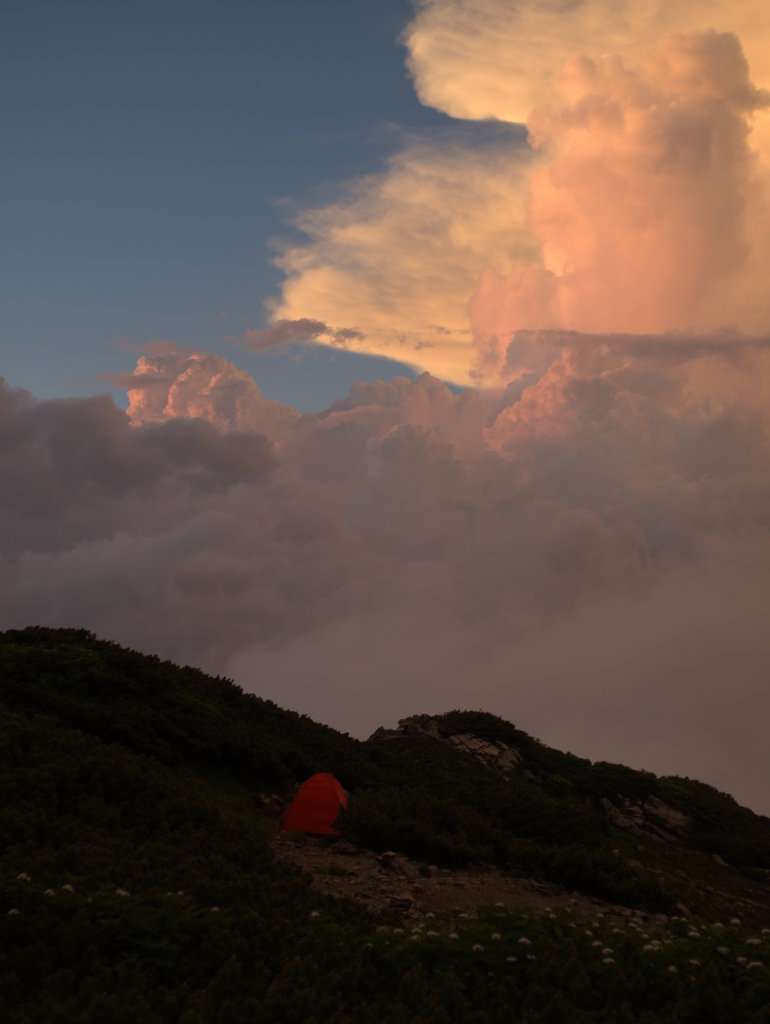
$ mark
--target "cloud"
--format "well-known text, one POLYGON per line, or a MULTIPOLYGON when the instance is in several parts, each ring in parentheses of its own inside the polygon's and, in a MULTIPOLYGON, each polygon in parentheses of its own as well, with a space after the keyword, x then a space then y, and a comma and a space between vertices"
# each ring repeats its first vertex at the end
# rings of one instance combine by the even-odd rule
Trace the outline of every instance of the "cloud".
POLYGON ((0 403, 0 461, 6 486, 0 507, 0 616, 5 627, 39 623, 82 626, 135 647, 232 675, 247 689, 361 735, 409 713, 471 706, 488 708, 551 741, 596 758, 619 758, 652 770, 696 774, 769 811, 755 776, 769 767, 765 740, 752 725, 768 714, 766 623, 770 558, 770 341, 725 335, 646 337, 550 331, 517 334, 504 358, 512 384, 495 392, 453 392, 431 376, 361 384, 323 413, 301 416, 264 399, 241 371, 209 353, 141 356, 132 399, 133 421, 104 397, 42 403, 6 387, 0 403))
POLYGON ((408 67, 421 102, 457 118, 478 120, 492 118, 510 122, 525 122, 532 108, 549 95, 552 75, 577 54, 596 59, 610 53, 634 63, 663 36, 683 32, 731 31, 743 39, 754 77, 762 86, 770 86, 770 59, 768 55, 770 21, 752 0, 738 0, 728 6, 717 0, 673 0, 659 5, 632 0, 471 0, 417 0, 417 14, 404 31, 408 67))
POLYGON ((770 324, 770 300, 765 283, 770 264, 770 250, 762 227, 770 216, 768 183, 748 142, 750 116, 770 101, 770 97, 752 87, 737 37, 712 33, 664 38, 640 69, 628 69, 615 57, 596 62, 582 57, 567 64, 558 78, 562 104, 539 109, 530 119, 530 136, 547 156, 530 181, 529 221, 542 244, 542 262, 518 265, 506 276, 487 270, 471 303, 471 318, 487 361, 516 328, 568 327, 575 330, 650 332, 711 329, 727 324, 748 332, 760 332, 770 324))
MULTIPOLYGON (((406 140, 404 150, 392 157, 384 174, 354 180, 338 202, 300 214, 295 224, 309 239, 309 243, 287 245, 275 261, 287 275, 280 298, 271 305, 279 324, 285 320, 301 322, 308 316, 349 329, 346 345, 359 352, 388 356, 464 384, 471 381, 473 347, 467 305, 481 273, 490 266, 504 273, 510 266, 512 251, 534 255, 538 252, 524 223, 527 154, 522 133, 508 130, 491 135, 472 146, 463 131, 431 140, 406 140)), ((324 337, 319 329, 314 339, 326 344, 338 344, 336 336, 324 337)))
POLYGON ((221 429, 260 431, 276 435, 281 424, 289 423, 299 415, 291 407, 266 399, 260 392, 251 376, 222 357, 167 344, 153 353, 140 356, 134 374, 122 374, 113 380, 113 385, 128 389, 128 416, 133 424, 159 423, 175 418, 201 418, 221 429))
POLYGON ((270 327, 262 329, 248 329, 240 340, 240 346, 249 351, 264 351, 278 347, 282 348, 314 342, 318 342, 335 347, 346 347, 350 342, 363 340, 363 336, 359 331, 349 328, 335 329, 320 321, 307 318, 302 318, 295 320, 277 319, 270 327))
POLYGON ((726 6, 713 0, 649 5, 638 0, 553 0, 420 0, 402 37, 419 100, 459 120, 441 135, 407 139, 382 172, 341 186, 336 201, 300 214, 294 222, 308 241, 287 245, 276 261, 286 274, 280 297, 270 303, 274 317, 297 320, 313 316, 363 333, 351 346, 372 354, 385 354, 462 385, 494 375, 499 355, 515 329, 557 327, 592 331, 713 330, 725 325, 762 334, 770 322, 766 284, 770 261, 770 245, 763 227, 769 216, 770 112, 758 87, 770 87, 770 19, 750 0, 726 6), (532 147, 524 147, 520 124, 528 123, 532 147), (471 130, 468 121, 497 123, 471 130), (474 338, 484 357, 476 362, 474 338))

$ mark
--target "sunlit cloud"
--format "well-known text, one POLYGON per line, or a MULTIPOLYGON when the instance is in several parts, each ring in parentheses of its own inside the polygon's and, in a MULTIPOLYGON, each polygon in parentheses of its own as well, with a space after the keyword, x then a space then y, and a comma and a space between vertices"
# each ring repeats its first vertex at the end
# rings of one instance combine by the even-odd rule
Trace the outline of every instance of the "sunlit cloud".
POLYGON ((530 119, 530 138, 547 157, 530 182, 529 222, 542 245, 542 260, 535 265, 521 261, 508 276, 485 271, 471 305, 471 318, 486 357, 518 328, 567 328, 585 331, 645 332, 713 329, 724 325, 753 334, 770 326, 770 296, 766 284, 770 263, 766 226, 770 218, 768 179, 749 144, 751 115, 770 102, 770 96, 752 87, 737 37, 712 33, 665 37, 637 70, 625 67, 617 57, 596 61, 581 57, 567 63, 556 79, 561 101, 540 108, 530 119))
POLYGON ((770 19, 756 0, 736 0, 728 5, 721 0, 667 0, 661 3, 642 0, 423 0, 415 0, 416 15, 404 31, 408 67, 421 102, 457 118, 477 120, 491 118, 524 124, 534 106, 550 96, 553 76, 569 60, 579 55, 595 59, 615 54, 629 64, 636 64, 664 35, 706 31, 733 32, 740 37, 751 66, 752 78, 761 86, 770 87, 770 19))
MULTIPOLYGON (((390 161, 386 174, 355 180, 341 202, 301 213, 296 224, 311 240, 309 244, 286 246, 276 261, 288 277, 273 310, 276 320, 301 321, 306 316, 353 331, 345 345, 359 352, 387 356, 465 384, 471 382, 472 338, 467 307, 479 277, 489 266, 504 274, 515 252, 535 257, 537 248, 525 223, 524 205, 529 157, 520 133, 503 132, 474 147, 466 147, 464 134, 434 142, 412 141, 390 161)), ((339 344, 333 335, 317 339, 326 344, 339 344)))
POLYGON ((761 87, 770 85, 770 18, 751 0, 734 4, 677 2, 662 4, 593 0, 563 3, 528 0, 421 0, 402 38, 419 100, 459 120, 496 120, 500 127, 493 145, 471 146, 461 125, 437 141, 409 139, 381 174, 352 181, 337 202, 301 213, 295 223, 309 241, 287 246, 277 261, 287 275, 280 297, 271 304, 275 318, 314 317, 361 331, 356 350, 392 356, 459 384, 482 380, 497 367, 492 348, 503 349, 513 330, 549 327, 630 331, 732 328, 760 334, 770 323, 765 283, 770 263, 767 234, 770 115, 761 87), (527 122, 532 148, 523 147, 515 126, 527 122), (485 356, 475 362, 474 335, 485 356))

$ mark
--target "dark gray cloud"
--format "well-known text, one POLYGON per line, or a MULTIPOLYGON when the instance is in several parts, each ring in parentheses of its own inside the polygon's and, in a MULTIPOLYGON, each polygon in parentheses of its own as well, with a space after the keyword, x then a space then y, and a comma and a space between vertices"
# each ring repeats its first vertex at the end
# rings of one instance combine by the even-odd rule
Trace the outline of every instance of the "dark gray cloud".
POLYGON ((238 344, 248 351, 264 351, 274 348, 283 348, 299 345, 305 345, 321 341, 334 346, 345 348, 351 342, 363 339, 364 335, 354 328, 333 328, 319 320, 303 317, 295 320, 283 319, 276 320, 269 328, 247 330, 238 344))

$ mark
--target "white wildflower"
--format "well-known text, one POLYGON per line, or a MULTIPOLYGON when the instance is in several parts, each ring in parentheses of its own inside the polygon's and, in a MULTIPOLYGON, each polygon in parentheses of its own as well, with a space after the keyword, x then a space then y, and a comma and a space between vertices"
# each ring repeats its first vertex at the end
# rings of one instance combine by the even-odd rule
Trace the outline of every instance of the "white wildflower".
POLYGON ((721 922, 717 921, 718 922, 714 922, 713 927, 716 929, 723 929, 725 925, 721 922))
POLYGON ((536 958, 534 954, 528 954, 527 957, 528 960, 535 960, 536 958))
POLYGON ((735 917, 731 919, 730 924, 734 926, 740 926, 742 923, 741 919, 735 917))
POLYGON ((130 895, 129 892, 121 888, 115 888, 115 895, 122 897, 127 897, 130 895))
POLYGON ((472 951, 477 952, 485 951, 484 950, 484 946, 480 944, 477 943, 472 946, 472 951))
POLYGON ((514 963, 518 962, 518 958, 515 956, 510 956, 506 957, 506 962, 513 963, 514 963))
POLYGON ((320 912, 317 910, 313 910, 310 914, 310 918, 312 919, 316 919, 320 917, 320 912))
POLYGON ((747 958, 745 957, 736 957, 736 962, 740 964, 746 964, 747 962, 747 958))
POLYGON ((393 933, 396 934, 403 934, 404 930, 403 928, 397 927, 393 929, 393 933))
POLYGON ((520 945, 531 945, 531 941, 529 938, 525 937, 520 937, 518 941, 520 945))
POLYGON ((760 968, 764 966, 762 962, 756 961, 752 961, 746 964, 747 969, 760 968))
POLYGON ((591 944, 592 948, 597 948, 602 946, 602 944, 601 940, 594 940, 591 944))
POLYGON ((722 946, 718 946, 716 951, 723 955, 726 955, 730 953, 730 951, 729 947, 722 946))
POLYGON ((608 964, 614 964, 616 961, 611 957, 606 957, 604 958, 603 959, 603 963, 608 964))
POLYGON ((62 886, 63 890, 71 893, 74 892, 74 888, 71 884, 67 883, 62 886))
POLYGON ((12 908, 7 912, 7 916, 14 916, 19 915, 20 911, 16 907, 12 908))
POLYGON ((614 953, 613 949, 609 947, 606 947, 602 949, 602 955, 604 956, 608 956, 614 953))
POLYGON ((760 945, 762 941, 761 938, 753 937, 746 940, 746 944, 753 945, 760 945))
POLYGON ((673 974, 677 974, 678 970, 676 966, 672 965, 667 968, 667 972, 673 974))
POLYGON ((696 930, 692 929, 687 932, 688 937, 693 938, 700 938, 700 933, 696 930))
POLYGON ((210 909, 211 912, 220 912, 220 910, 219 906, 215 906, 217 905, 213 906, 210 909))
POLYGON ((49 888, 44 891, 44 895, 50 896, 54 896, 55 894, 54 890, 49 888))
POLYGON ((458 933, 454 932, 450 932, 447 937, 451 940, 457 940, 460 938, 459 937, 458 933))
POLYGON ((437 937, 439 933, 433 930, 430 930, 425 934, 429 937, 437 937))
POLYGON ((16 880, 26 882, 31 882, 31 877, 24 872, 22 872, 16 876, 16 880))
POLYGON ((700 966, 701 962, 697 959, 689 959, 688 962, 691 965, 696 966, 700 966))
POLYGON ((497 932, 496 932, 491 935, 491 940, 497 941, 501 940, 501 934, 497 932))

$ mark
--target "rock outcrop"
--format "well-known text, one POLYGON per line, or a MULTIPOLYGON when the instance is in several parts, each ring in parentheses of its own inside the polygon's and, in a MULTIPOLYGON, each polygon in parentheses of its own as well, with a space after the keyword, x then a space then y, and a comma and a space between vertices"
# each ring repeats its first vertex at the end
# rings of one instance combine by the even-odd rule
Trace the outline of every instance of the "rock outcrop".
POLYGON ((633 834, 651 837, 669 842, 677 842, 685 839, 691 830, 692 823, 689 817, 673 808, 653 795, 649 795, 643 800, 633 801, 619 793, 614 800, 601 798, 598 803, 612 824, 633 834))
MULTIPOLYGON (((507 773, 519 769, 529 780, 537 783, 541 781, 528 764, 518 748, 500 740, 491 741, 468 732, 447 734, 446 728, 439 728, 443 716, 417 715, 399 720, 398 729, 388 730, 380 727, 369 739, 380 740, 408 736, 423 736, 449 743, 457 749, 473 756, 488 767, 507 773)), ((635 835, 651 837, 665 842, 681 842, 691 833, 692 820, 651 793, 641 800, 619 794, 598 799, 598 805, 613 825, 635 835)))
POLYGON ((379 729, 369 738, 379 740, 407 736, 426 736, 448 742, 459 750, 472 755, 487 766, 507 772, 523 764, 523 757, 515 747, 501 741, 491 742, 471 733, 456 733, 443 736, 438 727, 439 717, 427 715, 417 715, 399 720, 398 729, 392 730, 379 729))

